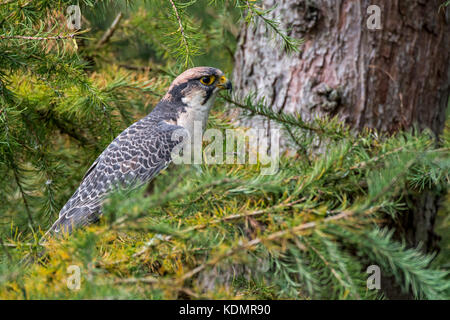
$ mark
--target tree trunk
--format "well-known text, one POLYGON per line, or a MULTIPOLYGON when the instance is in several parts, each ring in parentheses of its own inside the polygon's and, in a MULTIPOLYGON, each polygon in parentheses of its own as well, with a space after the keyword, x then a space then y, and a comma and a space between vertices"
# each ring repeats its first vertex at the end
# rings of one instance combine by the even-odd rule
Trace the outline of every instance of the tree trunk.
MULTIPOLYGON (((242 27, 235 57, 234 83, 238 93, 244 95, 256 91, 260 97, 265 96, 266 102, 275 110, 281 112, 298 112, 307 120, 317 116, 337 116, 348 124, 357 129, 368 127, 391 133, 417 124, 421 128, 429 127, 436 135, 443 130, 450 85, 450 45, 449 10, 439 6, 445 1, 435 0, 317 0, 285 0, 279 1, 263 0, 264 8, 277 7, 270 15, 281 23, 291 36, 305 40, 300 53, 288 54, 267 39, 267 28, 260 23, 255 27, 250 25, 242 27), (369 29, 368 20, 373 12, 367 12, 370 5, 377 5, 380 9, 381 29, 369 29)), ((435 242, 433 228, 437 205, 437 196, 430 192, 426 192, 414 203, 415 209, 403 217, 402 227, 409 245, 415 246, 420 242, 424 243, 426 249, 433 249, 435 242)), ((269 128, 276 125, 268 120, 254 117, 240 120, 249 126, 269 128)), ((393 297, 401 297, 392 291, 386 295, 393 297)))

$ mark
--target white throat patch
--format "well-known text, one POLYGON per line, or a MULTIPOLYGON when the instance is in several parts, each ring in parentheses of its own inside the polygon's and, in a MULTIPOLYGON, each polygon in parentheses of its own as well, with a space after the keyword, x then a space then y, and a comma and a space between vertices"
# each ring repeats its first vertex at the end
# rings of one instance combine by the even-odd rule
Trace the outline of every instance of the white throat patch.
POLYGON ((185 112, 180 114, 177 120, 177 125, 181 126, 188 130, 191 136, 193 136, 194 130, 194 122, 201 123, 203 132, 205 130, 210 110, 215 100, 217 94, 217 90, 215 89, 209 99, 203 104, 202 103, 204 102, 206 93, 203 91, 196 91, 182 98, 182 102, 186 104, 185 112))

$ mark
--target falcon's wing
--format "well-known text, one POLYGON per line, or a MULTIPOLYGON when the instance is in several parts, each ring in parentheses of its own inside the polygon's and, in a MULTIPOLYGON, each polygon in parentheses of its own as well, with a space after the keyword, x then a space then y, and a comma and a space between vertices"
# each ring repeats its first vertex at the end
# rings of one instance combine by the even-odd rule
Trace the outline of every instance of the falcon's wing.
POLYGON ((182 142, 182 138, 186 134, 185 129, 179 126, 169 124, 163 121, 150 123, 145 118, 131 126, 124 131, 109 145, 88 170, 79 187, 62 209, 58 219, 47 233, 58 232, 62 229, 70 233, 72 228, 89 224, 99 219, 101 205, 106 195, 115 188, 131 188, 151 180, 172 161, 171 153, 175 146, 182 142), (180 130, 176 135, 177 139, 173 139, 175 130, 180 130))

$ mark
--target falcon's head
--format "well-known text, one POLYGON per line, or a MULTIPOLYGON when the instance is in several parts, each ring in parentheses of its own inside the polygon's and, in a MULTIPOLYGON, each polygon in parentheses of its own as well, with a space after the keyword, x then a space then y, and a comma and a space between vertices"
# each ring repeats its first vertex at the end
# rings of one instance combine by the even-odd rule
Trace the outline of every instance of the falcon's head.
POLYGON ((167 93, 155 108, 154 113, 163 114, 166 120, 172 120, 178 125, 187 129, 192 133, 195 122, 201 122, 204 130, 208 117, 209 111, 213 104, 218 92, 223 89, 232 90, 231 82, 226 78, 221 70, 210 67, 196 67, 187 70, 177 77, 170 86, 167 93))
POLYGON ((211 105, 219 91, 223 89, 231 90, 232 88, 231 82, 226 78, 221 70, 210 67, 196 67, 187 70, 177 77, 173 82, 163 99, 172 102, 180 102, 189 106, 194 106, 211 105))

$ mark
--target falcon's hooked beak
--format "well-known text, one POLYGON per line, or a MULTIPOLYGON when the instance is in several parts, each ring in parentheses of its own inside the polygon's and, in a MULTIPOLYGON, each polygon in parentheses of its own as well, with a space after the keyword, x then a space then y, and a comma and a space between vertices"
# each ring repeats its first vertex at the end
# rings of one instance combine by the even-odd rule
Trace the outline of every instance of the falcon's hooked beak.
POLYGON ((224 89, 229 90, 231 93, 232 89, 232 85, 231 81, 226 78, 225 76, 222 76, 217 80, 216 87, 223 90, 224 89))

